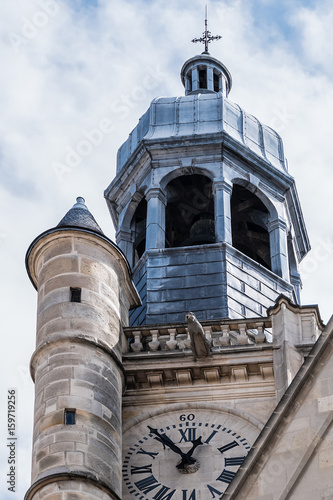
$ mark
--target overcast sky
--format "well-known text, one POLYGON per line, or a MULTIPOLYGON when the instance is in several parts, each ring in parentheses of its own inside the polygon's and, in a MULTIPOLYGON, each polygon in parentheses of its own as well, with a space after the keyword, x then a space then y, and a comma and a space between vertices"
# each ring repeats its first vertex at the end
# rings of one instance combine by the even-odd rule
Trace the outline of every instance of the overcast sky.
MULTIPOLYGON (((88 207, 107 235, 114 238, 114 230, 102 193, 114 177, 116 152, 154 97, 183 95, 179 72, 185 60, 202 51, 202 47, 193 45, 190 40, 201 35, 204 25, 204 0, 90 0, 2 0, 0 18, 0 163, 1 181, 0 185, 1 319, 2 346, 0 415, 0 500, 21 500, 30 483, 31 444, 33 403, 33 385, 27 370, 35 339, 36 293, 26 275, 24 264, 25 252, 32 240, 43 231, 57 224, 79 195, 85 197, 88 207), (18 393, 18 489, 16 493, 7 492, 6 406, 8 388, 16 388, 18 393), (107 119, 108 128, 99 144, 83 151, 79 144, 107 119)), ((302 264, 304 281, 302 304, 318 304, 325 322, 333 311, 332 291, 333 271, 332 190, 333 16, 332 0, 217 0, 209 2, 209 27, 213 35, 220 34, 224 37, 210 48, 210 52, 227 66, 234 79, 230 99, 282 134, 290 172, 295 178, 312 248, 311 252, 302 264)))

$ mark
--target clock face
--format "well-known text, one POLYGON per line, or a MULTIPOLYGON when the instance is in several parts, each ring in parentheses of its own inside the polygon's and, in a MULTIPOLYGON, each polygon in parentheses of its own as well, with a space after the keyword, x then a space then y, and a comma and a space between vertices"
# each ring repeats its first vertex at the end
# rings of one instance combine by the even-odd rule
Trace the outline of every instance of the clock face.
POLYGON ((238 469, 243 462, 254 440, 253 429, 247 429, 245 421, 227 413, 195 409, 192 410, 172 412, 155 416, 144 421, 128 431, 124 436, 123 489, 123 498, 127 500, 135 498, 142 500, 200 500, 219 499, 234 477, 238 469), (247 431, 250 436, 250 443, 246 437, 247 431))

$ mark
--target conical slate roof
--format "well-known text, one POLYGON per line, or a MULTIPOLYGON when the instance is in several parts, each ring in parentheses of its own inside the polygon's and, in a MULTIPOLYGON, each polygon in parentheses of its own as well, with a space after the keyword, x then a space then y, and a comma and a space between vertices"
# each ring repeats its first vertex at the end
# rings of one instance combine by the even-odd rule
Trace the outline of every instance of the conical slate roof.
POLYGON ((92 230, 100 234, 104 235, 102 230, 86 206, 85 201, 83 197, 77 197, 76 202, 70 210, 66 214, 56 227, 79 227, 79 228, 92 230))

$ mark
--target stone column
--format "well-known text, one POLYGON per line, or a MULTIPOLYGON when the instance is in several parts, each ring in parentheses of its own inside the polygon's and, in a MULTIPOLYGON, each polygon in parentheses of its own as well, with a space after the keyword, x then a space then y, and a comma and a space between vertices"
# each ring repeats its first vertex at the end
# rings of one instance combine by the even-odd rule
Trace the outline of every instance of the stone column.
POLYGON ((131 229, 119 229, 116 234, 116 238, 117 244, 122 251, 125 255, 131 267, 133 266, 133 238, 131 229))
POLYGON ((154 187, 149 189, 148 189, 145 195, 147 202, 147 217, 146 240, 146 250, 165 248, 165 214, 166 198, 161 189, 154 187))
POLYGON ((122 423, 121 412, 124 377, 121 356, 121 342, 122 326, 128 325, 128 309, 139 304, 139 299, 130 278, 126 261, 115 245, 105 237, 80 229, 56 228, 45 232, 32 243, 27 254, 27 268, 31 279, 38 292, 36 349, 31 359, 31 372, 35 385, 34 430, 32 460, 32 485, 25 496, 25 500, 71 500, 75 498, 85 500, 120 500, 122 496, 121 464, 122 460, 122 423))
POLYGON ((215 234, 216 242, 224 242, 232 244, 231 214, 231 203, 232 183, 223 177, 218 179, 214 179, 214 193, 215 215, 215 234))
POLYGON ((192 91, 200 90, 199 89, 199 74, 198 69, 196 66, 192 71, 192 91))
POLYGON ((192 74, 190 73, 188 73, 185 78, 185 93, 187 96, 189 92, 190 93, 192 89, 192 74))
POLYGON ((278 218, 269 222, 268 227, 270 238, 270 247, 271 265, 272 271, 284 279, 289 282, 289 267, 288 263, 287 242, 287 229, 286 222, 282 219, 278 218))
POLYGON ((214 83, 213 68, 208 66, 207 69, 207 89, 211 91, 214 91, 214 83))

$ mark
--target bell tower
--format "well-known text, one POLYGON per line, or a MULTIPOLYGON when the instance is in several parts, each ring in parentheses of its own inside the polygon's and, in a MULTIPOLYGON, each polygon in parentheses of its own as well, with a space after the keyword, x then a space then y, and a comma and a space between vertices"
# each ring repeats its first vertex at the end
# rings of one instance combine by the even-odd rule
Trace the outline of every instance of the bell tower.
POLYGON ((142 299, 142 307, 132 312, 130 319, 131 325, 166 323, 184 321, 184 311, 193 311, 199 320, 222 318, 234 319, 263 316, 281 293, 298 303, 301 282, 297 265, 310 248, 293 177, 289 174, 281 137, 273 130, 229 100, 232 79, 228 69, 208 53, 208 43, 213 39, 207 26, 202 38, 193 40, 205 43, 205 51, 185 62, 181 70, 181 79, 185 88, 185 96, 155 98, 118 152, 116 177, 106 190, 105 195, 117 232, 117 243, 127 257, 132 268, 134 280, 142 299))
MULTIPOLYGON (((293 423, 289 409, 294 410, 295 383, 303 390, 316 367, 329 338, 325 327, 322 341, 310 352, 324 327, 317 306, 301 306, 299 294, 301 283, 298 265, 310 247, 293 177, 289 174, 281 136, 228 99, 233 79, 226 67, 208 53, 208 42, 220 38, 211 36, 206 24, 202 38, 192 40, 205 43, 205 52, 186 61, 180 72, 186 95, 155 98, 117 153, 117 175, 104 193, 116 228, 117 246, 106 237, 80 197, 58 225, 39 235, 29 247, 26 259, 28 274, 38 293, 36 349, 31 359, 31 373, 35 383, 35 403, 32 471, 32 483, 24 500, 131 500, 135 498, 151 500, 212 500, 229 495, 230 484, 251 465, 255 453, 267 457, 261 437, 272 447, 272 425, 293 423)), ((295 430, 306 430, 308 442, 316 447, 317 425, 313 434, 307 431, 315 415, 331 410, 326 370, 309 399, 307 418, 302 413, 285 438, 295 450, 304 437, 293 443, 295 430)), ((313 448, 300 452, 300 463, 294 477, 309 464, 303 460, 313 448)), ((294 456, 283 443, 286 462, 277 469, 286 470, 294 456)), ((270 477, 290 491, 284 477, 268 473, 270 477)))

